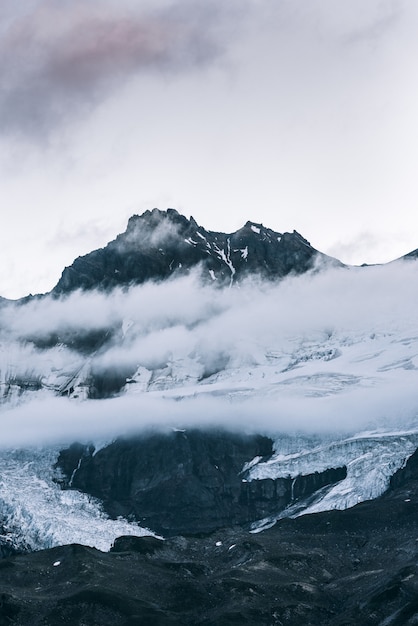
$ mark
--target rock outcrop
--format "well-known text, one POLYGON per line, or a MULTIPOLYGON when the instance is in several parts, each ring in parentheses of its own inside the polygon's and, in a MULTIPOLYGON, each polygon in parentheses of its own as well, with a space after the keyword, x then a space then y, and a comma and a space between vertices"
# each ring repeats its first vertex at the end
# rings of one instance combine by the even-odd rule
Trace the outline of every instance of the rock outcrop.
POLYGON ((259 435, 243 435, 226 432, 191 430, 144 436, 133 439, 120 439, 94 454, 94 449, 76 444, 61 452, 57 464, 66 477, 65 486, 79 489, 101 499, 107 512, 113 517, 121 516, 139 521, 143 525, 166 536, 211 532, 222 527, 246 524, 277 513, 299 498, 309 495, 321 488, 345 478, 347 468, 338 468, 293 479, 287 478, 247 481, 243 466, 255 457, 268 458, 272 453, 272 440, 259 435))
POLYGON ((342 266, 340 262, 319 252, 297 232, 279 233, 263 226, 249 221, 239 230, 230 234, 208 231, 198 225, 192 217, 188 219, 172 208, 165 211, 154 209, 139 216, 135 215, 130 218, 126 231, 105 247, 78 258, 63 271, 61 278, 53 291, 54 295, 65 294, 75 290, 101 289, 105 290, 120 286, 143 283, 149 280, 157 281, 189 272, 193 268, 199 269, 204 280, 215 281, 219 284, 230 284, 249 275, 257 275, 269 280, 282 278, 290 273, 301 274, 313 268, 316 263, 336 264, 342 266))

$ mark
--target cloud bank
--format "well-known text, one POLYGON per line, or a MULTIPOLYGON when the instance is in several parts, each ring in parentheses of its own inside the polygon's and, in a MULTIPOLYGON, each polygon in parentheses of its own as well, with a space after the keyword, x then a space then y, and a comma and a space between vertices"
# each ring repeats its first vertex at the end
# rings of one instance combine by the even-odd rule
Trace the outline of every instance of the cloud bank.
POLYGON ((3 399, 1 415, 3 445, 102 437, 155 428, 220 425, 227 428, 273 433, 302 431, 317 432, 352 432, 365 428, 410 424, 418 416, 418 394, 415 382, 418 365, 418 326, 415 313, 418 306, 418 294, 410 286, 416 283, 417 263, 398 262, 382 267, 331 270, 287 279, 276 285, 247 283, 230 290, 200 285, 195 275, 159 284, 150 283, 124 291, 75 293, 64 299, 42 298, 23 305, 3 306, 0 310, 0 377, 3 399), (122 386, 128 381, 119 397, 82 401, 59 396, 58 391, 69 387, 76 378, 82 386, 94 376, 112 381, 119 376, 122 386), (29 380, 22 395, 16 389, 29 380))

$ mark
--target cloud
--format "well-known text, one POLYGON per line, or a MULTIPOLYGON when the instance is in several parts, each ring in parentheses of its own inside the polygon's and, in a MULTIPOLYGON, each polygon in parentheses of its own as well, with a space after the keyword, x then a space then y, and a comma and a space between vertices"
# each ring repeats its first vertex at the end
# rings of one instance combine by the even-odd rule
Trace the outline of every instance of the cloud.
POLYGON ((176 223, 165 215, 161 215, 159 209, 154 209, 151 213, 149 221, 140 219, 136 220, 137 216, 133 216, 129 221, 127 230, 124 234, 123 238, 117 238, 116 240, 119 250, 123 252, 130 248, 138 249, 138 241, 141 249, 154 250, 160 246, 169 244, 171 242, 176 244, 180 235, 180 225, 176 223))
POLYGON ((364 389, 342 397, 322 398, 313 402, 311 398, 294 398, 284 396, 279 406, 276 399, 266 398, 250 398, 237 403, 225 402, 225 399, 213 397, 192 397, 181 402, 168 397, 155 397, 144 394, 140 397, 125 396, 106 400, 96 400, 80 403, 63 398, 36 397, 33 401, 2 411, 3 433, 0 446, 4 447, 70 443, 76 440, 97 442, 152 431, 189 428, 217 428, 248 433, 261 433, 276 437, 281 434, 313 433, 327 435, 349 435, 368 428, 402 428, 404 424, 409 425, 417 413, 417 392, 406 382, 394 389, 385 389, 371 397, 364 389))
MULTIPOLYGON (((376 261, 383 263, 393 260, 394 255, 393 250, 395 248, 402 251, 403 255, 408 251, 408 239, 406 233, 392 232, 386 235, 382 232, 378 233, 371 231, 361 231, 353 238, 345 238, 334 243, 327 250, 327 254, 337 257, 347 264, 360 264, 367 261, 370 256, 370 251, 373 250, 376 261)), ((398 252, 398 258, 402 254, 398 252)))
POLYGON ((402 2, 399 0, 387 0, 377 4, 375 8, 375 12, 369 22, 359 27, 353 29, 346 39, 347 43, 354 44, 365 42, 375 42, 394 29, 398 24, 402 14, 402 2))
POLYGON ((356 237, 350 240, 338 241, 328 248, 327 253, 333 256, 338 255, 344 262, 349 264, 354 263, 354 259, 359 259, 362 255, 365 259, 369 254, 371 249, 375 250, 382 246, 382 238, 380 238, 374 233, 370 231, 364 231, 359 233, 356 237))
POLYGON ((120 4, 73 1, 58 4, 50 0, 43 0, 22 15, 18 15, 0 35, 0 132, 40 138, 48 134, 62 123, 86 114, 127 81, 144 72, 163 72, 170 74, 210 64, 222 54, 223 46, 217 26, 228 14, 217 1, 207 5, 201 2, 182 2, 145 12, 120 4))
POLYGON ((410 422, 418 413, 418 395, 414 381, 418 367, 417 322, 418 295, 410 286, 416 282, 417 263, 397 262, 387 266, 331 270, 287 279, 277 284, 248 282, 230 290, 201 285, 195 275, 159 284, 152 283, 110 293, 78 292, 61 299, 46 297, 20 305, 5 305, 0 310, 0 388, 5 398, 2 408, 2 445, 63 441, 79 438, 109 438, 126 432, 157 428, 221 425, 233 429, 270 432, 351 432, 367 427, 410 422), (90 382, 91 375, 122 383, 136 372, 136 383, 129 384, 121 397, 81 401, 56 396, 57 389, 90 382), (87 337, 96 331, 101 336, 97 345, 87 337), (22 396, 19 383, 29 382, 22 396), (79 348, 86 336, 87 347, 79 348))

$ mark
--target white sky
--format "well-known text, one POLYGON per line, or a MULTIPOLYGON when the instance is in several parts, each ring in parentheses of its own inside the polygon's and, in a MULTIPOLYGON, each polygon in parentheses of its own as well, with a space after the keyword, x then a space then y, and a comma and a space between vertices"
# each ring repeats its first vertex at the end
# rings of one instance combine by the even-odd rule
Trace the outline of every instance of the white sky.
POLYGON ((350 263, 389 261, 418 247, 418 178, 415 170, 418 163, 418 2, 411 0, 124 0, 2 0, 0 11, 0 176, 1 230, 0 296, 13 297, 50 290, 74 258, 104 245, 125 229, 129 216, 154 207, 175 208, 208 229, 233 232, 250 219, 280 231, 296 229, 318 249, 350 263))

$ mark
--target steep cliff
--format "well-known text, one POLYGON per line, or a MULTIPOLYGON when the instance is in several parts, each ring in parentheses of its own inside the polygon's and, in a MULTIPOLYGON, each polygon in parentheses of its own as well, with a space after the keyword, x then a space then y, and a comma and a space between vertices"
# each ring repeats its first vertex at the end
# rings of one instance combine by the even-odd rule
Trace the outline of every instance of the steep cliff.
POLYGON ((122 515, 167 536, 188 533, 210 532, 218 528, 239 524, 248 524, 266 516, 277 514, 289 504, 345 477, 347 468, 328 469, 324 472, 298 477, 247 481, 244 465, 256 457, 269 458, 272 453, 272 442, 269 438, 257 435, 243 435, 226 432, 190 430, 163 434, 155 434, 133 439, 120 439, 94 454, 94 449, 76 444, 61 452, 57 463, 67 478, 65 485, 78 489, 101 499, 107 512, 114 517, 122 515))

